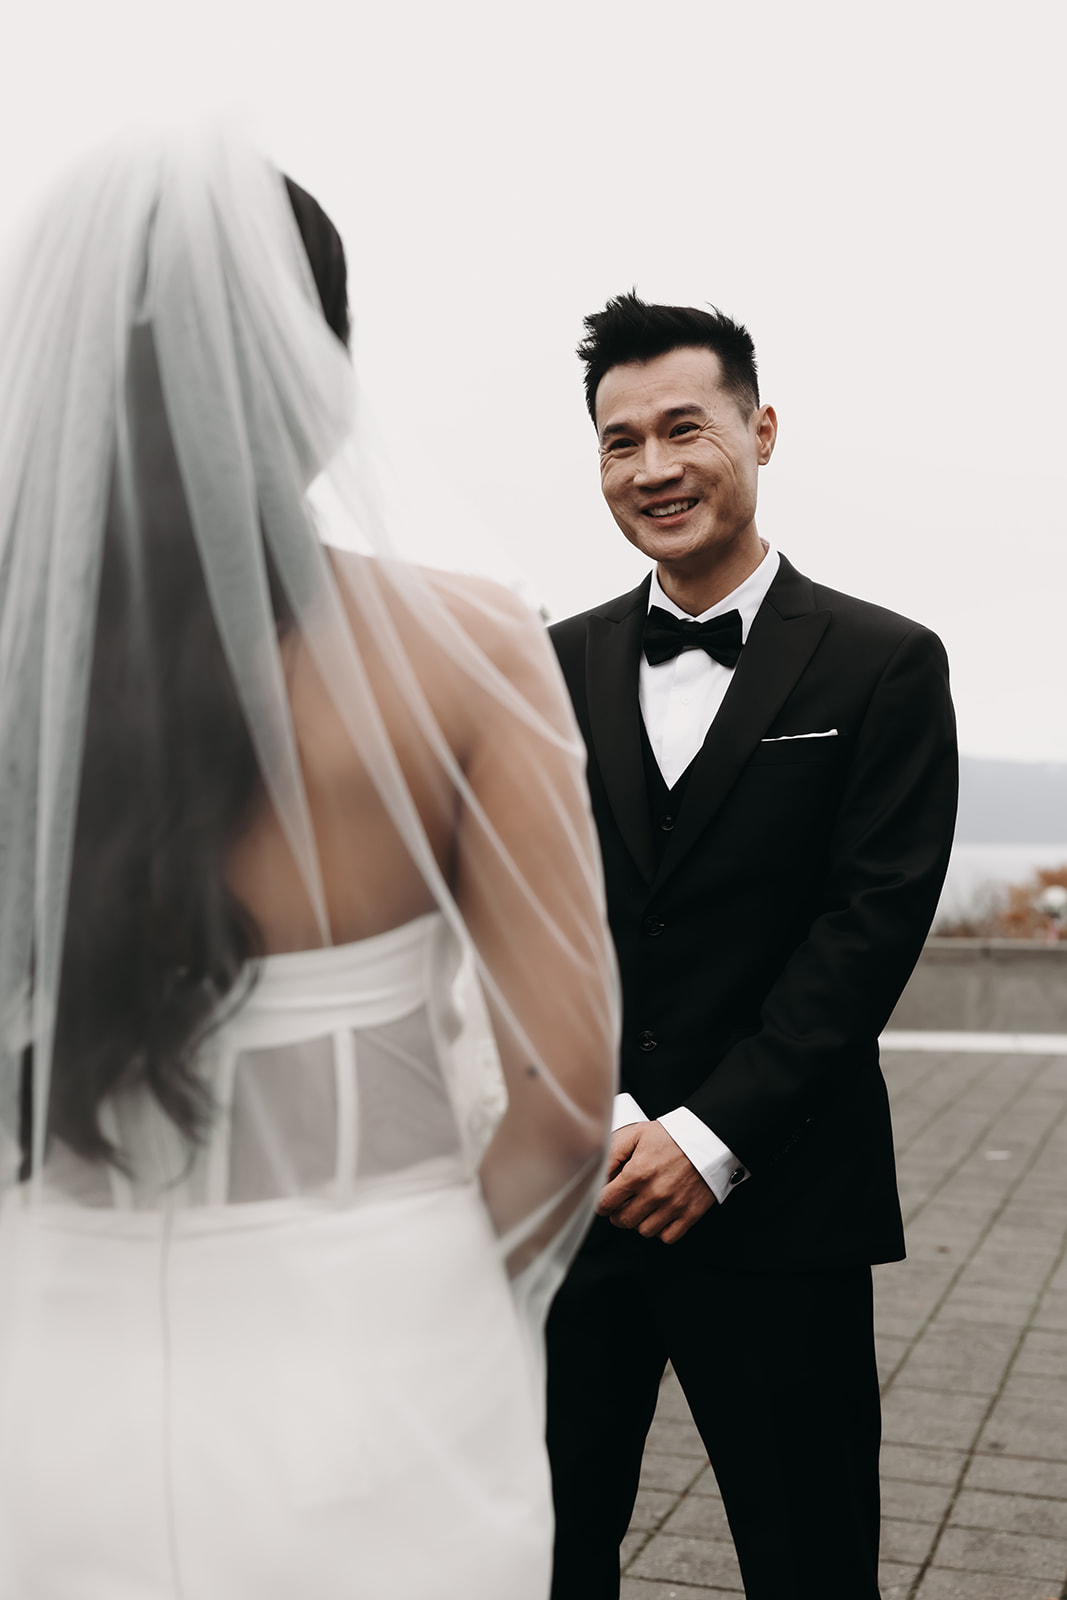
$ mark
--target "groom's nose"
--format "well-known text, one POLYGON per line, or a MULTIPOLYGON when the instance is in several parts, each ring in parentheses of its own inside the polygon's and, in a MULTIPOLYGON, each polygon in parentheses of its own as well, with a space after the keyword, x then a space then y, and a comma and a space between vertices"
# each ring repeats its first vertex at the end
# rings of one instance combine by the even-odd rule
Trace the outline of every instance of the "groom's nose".
POLYGON ((676 480, 682 476, 684 469, 675 452, 669 444, 651 441, 645 444, 638 470, 634 473, 634 482, 636 486, 647 487, 676 480))

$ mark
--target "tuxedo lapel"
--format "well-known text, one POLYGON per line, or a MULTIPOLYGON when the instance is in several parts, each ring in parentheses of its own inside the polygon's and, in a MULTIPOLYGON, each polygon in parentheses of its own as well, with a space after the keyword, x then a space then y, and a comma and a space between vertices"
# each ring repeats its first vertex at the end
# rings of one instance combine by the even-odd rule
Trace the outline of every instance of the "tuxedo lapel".
POLYGON ((647 882, 652 882, 657 867, 651 837, 651 825, 641 749, 639 690, 639 665, 651 576, 634 591, 589 616, 586 665, 586 685, 592 742, 611 808, 622 837, 647 882))
POLYGON ((721 708, 695 761, 674 831, 655 877, 661 883, 680 864, 720 807, 764 733, 788 697, 821 640, 830 619, 830 611, 816 609, 812 585, 781 556, 779 570, 756 617, 721 708))

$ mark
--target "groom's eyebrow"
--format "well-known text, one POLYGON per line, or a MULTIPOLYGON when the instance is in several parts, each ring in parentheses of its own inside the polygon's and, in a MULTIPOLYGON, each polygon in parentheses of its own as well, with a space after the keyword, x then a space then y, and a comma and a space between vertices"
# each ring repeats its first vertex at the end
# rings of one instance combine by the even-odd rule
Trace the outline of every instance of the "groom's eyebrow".
MULTIPOLYGON (((686 416, 701 416, 706 414, 706 407, 698 402, 684 402, 668 408, 659 414, 663 420, 672 420, 686 416)), ((621 421, 607 424, 600 434, 600 441, 603 442, 610 437, 635 432, 635 423, 621 421)))

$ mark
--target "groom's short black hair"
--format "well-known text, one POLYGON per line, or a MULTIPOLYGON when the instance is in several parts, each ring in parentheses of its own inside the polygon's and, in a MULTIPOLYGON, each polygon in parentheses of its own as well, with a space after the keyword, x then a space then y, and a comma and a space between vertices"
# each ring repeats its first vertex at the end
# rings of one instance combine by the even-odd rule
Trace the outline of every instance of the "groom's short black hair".
POLYGON ((723 384, 746 417, 760 402, 754 343, 747 329, 713 306, 710 310, 644 303, 633 291, 611 298, 603 310, 584 317, 585 335, 576 352, 586 366, 584 381, 588 411, 595 422, 596 391, 606 372, 617 365, 646 361, 683 347, 709 348, 720 358, 723 384))

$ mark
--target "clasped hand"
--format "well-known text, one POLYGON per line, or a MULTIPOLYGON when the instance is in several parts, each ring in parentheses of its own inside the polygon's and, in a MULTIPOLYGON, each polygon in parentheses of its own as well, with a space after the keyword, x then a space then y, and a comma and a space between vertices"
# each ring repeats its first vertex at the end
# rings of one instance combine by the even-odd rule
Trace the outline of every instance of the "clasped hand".
POLYGON ((612 1134, 606 1183, 596 1207, 598 1214, 608 1218, 614 1226, 636 1230, 645 1238, 659 1237, 666 1245, 678 1241, 716 1201, 710 1186, 659 1122, 651 1121, 629 1124, 612 1134))

